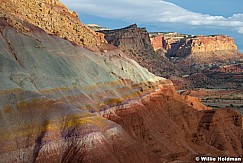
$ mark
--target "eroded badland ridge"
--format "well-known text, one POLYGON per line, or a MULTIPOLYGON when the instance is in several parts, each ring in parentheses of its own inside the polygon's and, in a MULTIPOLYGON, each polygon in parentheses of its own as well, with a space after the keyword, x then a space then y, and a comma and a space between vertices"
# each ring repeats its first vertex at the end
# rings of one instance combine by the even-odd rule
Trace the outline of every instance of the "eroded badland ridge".
MULTIPOLYGON (((100 162, 149 162, 171 162, 175 161, 188 162, 194 162, 194 158, 199 155, 242 157, 242 146, 243 138, 241 114, 233 110, 227 109, 212 110, 200 103, 200 99, 186 95, 177 94, 171 81, 154 75, 133 60, 128 58, 129 55, 120 49, 107 44, 101 35, 95 33, 81 23, 73 12, 68 11, 59 1, 42 1, 13 0, 9 1, 1 1, 0 13, 0 162, 100 162), (108 49, 105 51, 96 53, 89 50, 94 49, 108 49), (58 18, 57 22, 53 22, 52 18, 58 18), (47 20, 41 20, 38 15, 45 15, 40 17, 47 20), (63 23, 56 23, 64 19, 63 23), (70 28, 76 26, 78 30, 70 28)), ((151 51, 152 45, 147 48, 151 51)))

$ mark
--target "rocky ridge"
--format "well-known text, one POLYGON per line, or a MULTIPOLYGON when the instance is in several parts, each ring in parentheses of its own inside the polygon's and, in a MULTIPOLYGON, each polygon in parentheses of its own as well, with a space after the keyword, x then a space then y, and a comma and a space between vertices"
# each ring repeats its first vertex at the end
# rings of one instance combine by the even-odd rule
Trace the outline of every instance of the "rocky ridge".
POLYGON ((186 35, 177 33, 175 32, 163 32, 165 33, 159 32, 153 32, 149 33, 149 34, 151 42, 152 45, 155 51, 161 49, 165 51, 165 52, 169 50, 170 48, 171 50, 171 44, 178 42, 182 39, 189 37, 191 37, 190 35, 186 35))
POLYGON ((5 17, 9 22, 13 26, 17 27, 20 31, 26 32, 30 29, 24 28, 23 23, 28 22, 44 30, 50 34, 54 34, 60 37, 68 40, 92 50, 98 50, 99 45, 106 42, 102 34, 95 32, 80 22, 76 13, 72 11, 67 9, 64 5, 57 0, 43 0, 39 1, 31 0, 27 2, 26 1, 12 0, 1 0, 0 13, 1 17, 5 17))
POLYGON ((153 48, 149 39, 149 35, 145 28, 138 28, 136 24, 133 24, 129 26, 121 29, 111 30, 107 30, 99 31, 105 34, 105 38, 107 41, 109 43, 117 47, 121 48, 125 50, 131 51, 139 53, 144 53, 149 52, 147 53, 153 52, 153 48))
POLYGON ((234 42, 234 39, 230 37, 222 35, 218 35, 204 36, 200 35, 198 36, 194 36, 176 33, 177 32, 169 33, 159 33, 153 32, 155 33, 150 33, 150 36, 151 42, 155 50, 162 48, 167 52, 169 56, 175 56, 179 57, 185 55, 190 55, 187 53, 199 53, 217 51, 225 51, 229 50, 233 51, 237 51, 237 47, 234 42), (186 52, 185 49, 190 49, 186 52))
POLYGON ((147 68, 148 70, 156 75, 166 77, 170 76, 172 74, 178 74, 179 69, 168 61, 165 57, 162 52, 158 51, 159 52, 155 52, 151 43, 150 39, 149 34, 145 28, 138 28, 136 24, 134 24, 127 27, 119 29, 111 30, 105 30, 97 31, 104 34, 107 41, 109 43, 115 46, 120 48, 125 52, 128 57, 136 61, 142 66, 147 68))
MULTIPOLYGON (((150 36, 151 41, 153 46, 155 50, 161 49, 166 52, 166 56, 170 58, 170 57, 185 58, 193 54, 195 54, 191 56, 194 58, 198 58, 202 60, 205 59, 208 61, 212 58, 212 53, 219 54, 222 56, 222 59, 228 59, 237 55, 238 54, 237 47, 234 42, 234 39, 230 37, 222 35, 202 36, 203 35, 195 36, 187 35, 175 33, 151 33, 150 36)), ((216 56, 219 57, 220 59, 220 56, 216 56)))

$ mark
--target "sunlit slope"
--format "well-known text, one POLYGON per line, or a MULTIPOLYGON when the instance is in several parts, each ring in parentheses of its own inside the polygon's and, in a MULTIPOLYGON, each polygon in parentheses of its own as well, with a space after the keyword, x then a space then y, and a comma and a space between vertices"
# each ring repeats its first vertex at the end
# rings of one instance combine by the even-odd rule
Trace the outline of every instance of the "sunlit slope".
POLYGON ((9 25, 5 19, 1 18, 0 51, 0 144, 0 162, 30 162, 37 161, 58 162, 62 161, 64 162, 75 161, 79 162, 83 160, 104 162, 109 157, 110 162, 138 160, 153 160, 152 154, 135 141, 118 125, 102 117, 97 115, 100 111, 109 110, 109 108, 115 105, 124 103, 155 91, 163 85, 172 85, 169 81, 155 76, 132 60, 122 57, 122 52, 119 53, 109 52, 102 54, 96 54, 81 47, 74 45, 68 41, 53 35, 49 35, 42 30, 36 27, 26 23, 26 28, 30 29, 28 33, 23 34, 17 29, 9 25), (126 149, 132 150, 129 157, 124 153, 126 149), (120 150, 111 150, 111 145, 120 150), (89 154, 85 153, 89 150, 89 154))

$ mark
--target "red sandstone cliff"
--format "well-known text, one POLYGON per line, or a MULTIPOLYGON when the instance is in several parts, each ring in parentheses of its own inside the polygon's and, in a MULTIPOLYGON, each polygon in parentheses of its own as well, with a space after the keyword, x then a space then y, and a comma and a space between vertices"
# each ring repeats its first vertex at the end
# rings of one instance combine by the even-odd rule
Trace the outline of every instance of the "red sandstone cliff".
POLYGON ((171 50, 171 45, 174 43, 178 42, 182 39, 188 37, 188 35, 180 34, 175 32, 161 33, 152 32, 151 34, 150 32, 150 37, 151 43, 155 51, 156 50, 161 49, 165 51, 165 52, 169 50, 170 48, 171 50))
MULTIPOLYGON (((187 56, 191 54, 198 53, 209 53, 213 52, 224 51, 227 53, 228 51, 237 52, 237 48, 234 42, 233 38, 232 38, 225 36, 198 36, 196 37, 183 39, 177 42, 172 43, 170 48, 165 50, 167 50, 167 56, 172 57, 183 57, 187 56)), ((205 55, 200 56, 203 58, 204 56, 205 55)))
POLYGON ((150 38, 151 42, 152 45, 155 51, 162 48, 162 46, 164 50, 165 49, 164 46, 164 40, 163 42, 164 37, 161 35, 157 35, 159 36, 155 36, 150 38))
POLYGON ((217 53, 218 52, 222 51, 226 53, 229 52, 233 52, 237 53, 237 47, 234 42, 234 39, 227 36, 222 35, 206 36, 198 35, 200 36, 191 36, 183 35, 175 33, 156 33, 158 34, 153 34, 150 39, 153 46, 155 50, 157 50, 161 48, 166 51, 166 55, 169 57, 185 57, 190 55, 191 54, 200 53, 204 53, 205 54, 200 56, 203 58, 209 56, 213 52, 217 53))
POLYGON ((239 83, 241 83, 242 74, 238 72, 233 71, 229 71, 226 73, 219 72, 217 68, 227 66, 234 66, 236 64, 242 65, 243 57, 238 51, 233 38, 226 36, 221 35, 203 36, 192 36, 181 34, 175 33, 150 33, 150 38, 154 49, 158 51, 163 51, 171 62, 180 67, 183 72, 180 76, 184 78, 172 77, 171 78, 178 87, 182 86, 182 88, 186 86, 201 87, 213 87, 218 86, 223 88, 228 87, 233 88, 242 89, 239 83))
MULTIPOLYGON (((221 35, 217 35, 213 36, 199 36, 192 39, 192 53, 208 52, 217 51, 237 51, 237 47, 234 42, 234 40, 233 38, 221 35)), ((188 42, 187 40, 186 42, 188 42)))

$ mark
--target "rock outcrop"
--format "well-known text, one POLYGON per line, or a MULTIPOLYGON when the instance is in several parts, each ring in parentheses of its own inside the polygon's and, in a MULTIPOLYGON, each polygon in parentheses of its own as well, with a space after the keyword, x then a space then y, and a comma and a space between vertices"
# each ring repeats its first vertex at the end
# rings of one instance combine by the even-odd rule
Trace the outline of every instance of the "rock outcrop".
POLYGON ((115 46, 120 48, 126 53, 128 57, 138 62, 141 66, 145 67, 151 72, 159 76, 168 77, 172 74, 178 74, 179 69, 171 63, 166 59, 163 52, 159 51, 155 52, 151 43, 150 39, 149 34, 145 28, 138 28, 136 24, 134 24, 127 27, 119 29, 99 31, 100 32, 104 34, 107 41, 109 43, 115 46))
POLYGON ((196 36, 181 34, 175 32, 167 33, 158 32, 150 33, 150 37, 154 50, 159 51, 163 51, 168 59, 174 64, 181 68, 180 75, 172 76, 170 78, 176 85, 179 89, 200 87, 205 88, 225 88, 227 87, 241 89, 241 85, 239 88, 239 80, 234 80, 241 77, 240 73, 231 72, 225 73, 217 72, 218 67, 230 66, 234 66, 235 64, 242 65, 243 59, 243 55, 238 52, 237 47, 234 42, 234 39, 230 37, 221 35, 203 36, 196 36), (220 78, 216 78, 217 75, 221 76, 220 78))
MULTIPOLYGON (((227 109, 222 109, 215 111, 201 104, 197 98, 177 94, 171 81, 154 75, 133 60, 126 57, 124 52, 114 47, 102 53, 95 53, 56 35, 51 35, 31 21, 18 24, 22 14, 11 15, 8 5, 3 17, 0 16, 0 162, 48 162, 86 162, 109 163, 143 162, 147 163, 156 162, 193 162, 195 157, 200 155, 221 156, 233 156, 238 157, 242 156, 243 137, 241 116, 238 112, 227 109)), ((29 3, 25 0, 15 4, 29 3)), ((38 2, 48 2, 43 0, 38 2)))
POLYGON ((11 24, 19 29, 19 30, 27 32, 29 29, 23 27, 23 22, 28 22, 44 30, 50 34, 54 34, 62 38, 66 39, 79 45, 85 46, 85 47, 93 50, 97 50, 99 45, 106 42, 102 34, 95 32, 80 22, 76 13, 72 11, 67 9, 64 5, 57 0, 43 0, 39 1, 33 0, 28 1, 12 0, 1 0, 0 13, 1 17, 5 17, 11 24), (14 19, 13 17, 17 17, 19 19, 14 19), (5 14, 8 13, 8 15, 5 14))
MULTIPOLYGON (((170 45, 172 46, 165 50, 167 50, 167 56, 172 57, 183 57, 187 56, 191 54, 198 53, 208 53, 220 51, 226 51, 224 52, 231 51, 236 52, 237 50, 237 48, 234 42, 233 38, 232 38, 225 36, 216 35, 214 36, 198 36, 190 38, 183 39, 170 45)), ((202 55, 201 57, 203 58, 204 56, 202 55)))
POLYGON ((167 56, 172 57, 184 57, 189 55, 193 53, 207 53, 219 51, 237 51, 237 47, 234 42, 234 39, 230 37, 222 35, 202 36, 203 35, 195 36, 187 35, 175 33, 150 33, 150 38, 154 49, 157 50, 161 48, 167 52, 167 56))
POLYGON ((208 52, 217 51, 237 51, 237 47, 234 42, 234 39, 230 37, 222 35, 204 36, 201 35, 192 39, 192 53, 208 52))
POLYGON ((202 36, 203 35, 195 36, 187 35, 175 33, 151 33, 150 36, 151 42, 155 50, 161 49, 165 51, 166 55, 168 58, 175 57, 181 59, 188 58, 188 57, 199 60, 212 63, 218 58, 218 60, 223 60, 232 59, 235 57, 239 57, 237 49, 237 47, 234 42, 234 39, 230 37, 222 35, 202 36), (213 56, 215 58, 212 60, 213 56))
POLYGON ((164 51, 166 48, 164 48, 164 37, 161 35, 156 35, 158 36, 154 36, 150 38, 151 42, 152 45, 155 51, 159 49, 162 49, 162 47, 164 51))
POLYGON ((149 35, 145 28, 138 28, 136 24, 134 24, 127 27, 120 29, 113 30, 109 30, 99 31, 105 34, 105 38, 107 41, 109 43, 117 47, 136 53, 149 53, 153 52, 153 48, 151 45, 150 38, 149 40, 149 35))
POLYGON ((174 43, 178 42, 183 39, 188 37, 192 37, 190 35, 178 34, 180 33, 172 32, 165 33, 159 32, 152 32, 149 34, 150 36, 151 43, 155 51, 156 50, 161 49, 166 52, 170 49, 171 49, 171 45, 174 43))

